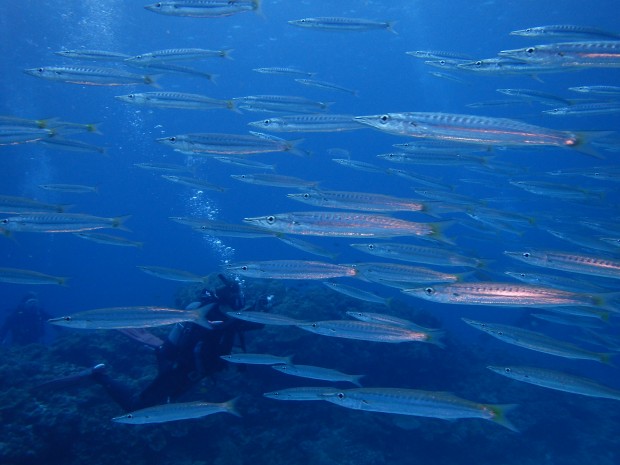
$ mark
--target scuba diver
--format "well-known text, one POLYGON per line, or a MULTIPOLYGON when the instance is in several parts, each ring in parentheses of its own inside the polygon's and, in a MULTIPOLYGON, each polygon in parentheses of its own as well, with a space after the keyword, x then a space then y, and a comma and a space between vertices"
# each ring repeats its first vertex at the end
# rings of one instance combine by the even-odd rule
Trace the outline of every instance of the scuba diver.
POLYGON ((239 283, 219 274, 222 284, 213 291, 203 290, 198 301, 191 304, 186 308, 196 308, 209 307, 203 312, 212 324, 212 330, 191 322, 176 323, 164 342, 145 331, 124 332, 132 337, 152 346, 160 342, 155 349, 158 365, 158 375, 141 391, 136 393, 132 388, 107 375, 105 364, 99 364, 76 375, 48 382, 41 386, 66 386, 90 378, 103 387, 113 400, 128 412, 173 401, 189 390, 207 376, 211 376, 225 368, 226 364, 219 356, 230 354, 238 337, 242 349, 245 350, 244 332, 251 330, 260 329, 262 325, 228 317, 225 312, 243 310, 265 311, 269 309, 271 298, 260 297, 252 307, 246 307, 244 296, 239 283))
POLYGON ((51 317, 43 308, 35 292, 29 292, 23 298, 15 310, 9 314, 0 329, 0 343, 3 345, 10 342, 15 345, 24 345, 33 343, 42 342, 45 335, 45 329, 47 320, 51 317))

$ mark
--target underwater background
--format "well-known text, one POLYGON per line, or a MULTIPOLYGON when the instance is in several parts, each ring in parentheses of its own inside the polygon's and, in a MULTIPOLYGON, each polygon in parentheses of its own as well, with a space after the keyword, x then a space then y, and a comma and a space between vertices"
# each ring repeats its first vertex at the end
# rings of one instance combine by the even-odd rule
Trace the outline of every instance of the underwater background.
MULTIPOLYGON (((355 263, 373 259, 350 247, 351 238, 309 238, 337 256, 332 260, 316 257, 274 239, 203 236, 168 217, 210 218, 239 225, 248 217, 311 209, 285 197, 295 190, 241 183, 229 177, 250 170, 176 152, 154 140, 163 137, 200 132, 246 134, 250 123, 270 114, 221 110, 195 111, 131 106, 113 97, 135 91, 130 87, 86 86, 36 79, 22 70, 42 66, 74 66, 76 62, 53 54, 61 50, 90 49, 132 54, 171 48, 233 49, 230 60, 214 58, 190 65, 217 75, 216 84, 200 77, 164 73, 156 79, 161 90, 137 85, 136 92, 163 90, 201 94, 220 99, 262 94, 295 95, 330 103, 331 113, 363 115, 410 111, 456 113, 510 118, 541 126, 570 131, 609 131, 606 144, 596 147, 605 159, 562 148, 492 150, 487 154, 490 170, 471 170, 459 164, 415 166, 397 165, 375 158, 395 144, 417 140, 365 128, 348 132, 275 134, 298 142, 308 156, 277 152, 252 157, 275 166, 277 173, 320 182, 320 188, 416 197, 410 181, 390 174, 350 170, 331 161, 345 156, 386 168, 405 168, 438 180, 474 200, 491 199, 493 207, 532 219, 517 231, 467 227, 464 215, 441 215, 451 222, 444 232, 456 252, 487 261, 485 268, 475 271, 472 280, 501 280, 503 271, 523 269, 502 252, 529 248, 583 251, 547 233, 546 226, 592 235, 577 226, 578 220, 600 221, 619 229, 618 179, 607 181, 578 176, 560 180, 596 194, 584 201, 541 197, 511 186, 512 178, 549 180, 549 171, 617 167, 619 114, 566 117, 546 115, 538 102, 470 108, 469 104, 503 99, 497 88, 529 88, 568 98, 579 98, 568 87, 599 84, 620 85, 618 68, 591 69, 535 75, 483 75, 453 72, 448 79, 428 73, 436 70, 404 53, 413 50, 447 50, 481 58, 541 41, 509 35, 510 31, 545 24, 579 24, 620 32, 615 1, 405 1, 324 1, 262 0, 260 10, 219 18, 195 18, 158 15, 144 9, 143 2, 116 0, 4 2, 0 23, 0 114, 33 119, 58 118, 66 122, 97 123, 100 132, 74 138, 105 148, 105 154, 57 150, 37 143, 0 146, 0 193, 73 206, 72 211, 107 217, 129 215, 123 237, 144 243, 140 248, 107 246, 64 234, 15 233, 0 240, 0 265, 69 277, 67 286, 34 286, 0 283, 2 320, 33 289, 49 314, 58 316, 94 308, 138 305, 185 306, 198 290, 144 274, 137 266, 150 265, 186 270, 202 276, 220 272, 227 262, 291 259, 355 263), (337 15, 393 22, 396 35, 386 30, 335 32, 308 30, 287 24, 292 19, 337 15), (144 161, 189 165, 195 175, 226 189, 220 193, 171 183, 133 165, 144 161), (302 86, 290 76, 255 73, 260 67, 293 67, 317 74, 315 78, 357 90, 357 95, 302 86), (98 193, 75 194, 42 190, 39 184, 68 183, 97 186, 98 193), (502 162, 519 171, 502 171, 502 162)), ((453 421, 347 410, 326 402, 277 402, 261 395, 274 389, 326 383, 288 378, 264 366, 232 367, 186 395, 187 400, 224 401, 237 396, 241 418, 225 415, 159 425, 121 425, 109 420, 122 412, 98 386, 85 385, 64 391, 42 392, 31 388, 47 380, 103 363, 124 379, 141 387, 156 374, 153 354, 119 332, 48 329, 45 344, 0 347, 0 464, 314 464, 483 464, 504 465, 582 464, 613 465, 620 463, 620 416, 617 401, 579 396, 512 381, 488 371, 487 365, 533 365, 574 373, 620 390, 617 366, 554 357, 505 344, 464 324, 461 317, 526 327, 606 353, 614 348, 595 346, 581 327, 557 325, 529 317, 537 309, 445 305, 419 300, 388 287, 347 278, 344 282, 391 298, 389 308, 334 293, 319 282, 243 278, 248 298, 274 294, 274 312, 306 320, 345 319, 345 311, 382 311, 446 331, 445 348, 427 344, 391 344, 322 337, 294 328, 269 327, 247 335, 248 351, 294 356, 295 361, 364 375, 363 386, 400 387, 450 392, 478 402, 519 405, 508 414, 518 433, 476 418, 453 421)), ((617 282, 585 276, 606 292, 618 292, 617 282)), ((613 315, 600 331, 618 339, 619 325, 613 315)), ((414 221, 437 221, 423 214, 401 213, 393 215, 414 221)), ((598 253, 618 260, 618 252, 598 253)), ((152 331, 163 338, 167 328, 152 331)))

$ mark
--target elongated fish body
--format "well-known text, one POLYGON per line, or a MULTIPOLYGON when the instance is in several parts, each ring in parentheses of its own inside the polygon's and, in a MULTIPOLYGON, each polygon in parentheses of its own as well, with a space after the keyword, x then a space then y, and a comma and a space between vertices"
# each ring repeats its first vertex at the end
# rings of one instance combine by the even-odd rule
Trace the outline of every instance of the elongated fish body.
POLYGON ((340 381, 349 382, 358 386, 360 386, 359 379, 365 375, 351 375, 332 369, 308 365, 278 364, 276 365, 272 365, 272 368, 282 373, 298 377, 322 380, 336 382, 340 381))
POLYGON ((356 122, 353 115, 325 114, 302 114, 270 118, 258 121, 247 123, 251 126, 264 130, 274 132, 339 132, 363 129, 364 125, 356 122))
POLYGON ((180 0, 178 1, 169 1, 159 2, 143 7, 148 10, 163 15, 208 18, 228 16, 248 11, 260 11, 260 0, 180 0))
POLYGON ((537 266, 545 268, 616 279, 620 279, 620 260, 611 259, 606 257, 582 254, 576 254, 567 252, 545 251, 538 251, 532 250, 523 252, 515 252, 505 251, 504 253, 512 258, 537 266))
POLYGON ((339 283, 334 282, 324 281, 323 284, 327 287, 333 290, 342 294, 359 300, 376 303, 384 305, 388 305, 388 300, 372 292, 339 283))
POLYGON ((111 419, 118 423, 135 424, 165 423, 165 422, 199 418, 218 413, 229 413, 236 416, 240 416, 235 409, 234 404, 235 399, 222 403, 211 403, 200 401, 180 403, 170 403, 142 409, 111 419))
POLYGON ((414 330, 404 327, 372 322, 345 320, 328 320, 297 324, 298 327, 307 331, 322 335, 340 338, 390 343, 413 342, 426 342, 441 345, 442 332, 426 331, 414 330))
POLYGON ((620 102, 596 102, 592 103, 576 104, 544 111, 544 113, 559 116, 579 116, 600 115, 611 114, 620 112, 620 102))
POLYGON ((289 141, 259 138, 251 135, 244 135, 217 133, 196 133, 168 137, 157 139, 157 141, 174 149, 186 153, 205 153, 225 155, 227 154, 236 155, 249 155, 261 153, 294 151, 296 141, 289 141))
POLYGON ((319 183, 315 181, 307 181, 297 177, 267 173, 259 173, 256 174, 230 175, 234 179, 251 184, 277 187, 298 188, 310 188, 315 186, 319 183))
POLYGON ((227 315, 233 318, 261 324, 279 326, 295 326, 304 323, 304 321, 295 319, 284 315, 279 315, 274 313, 270 313, 251 311, 236 311, 234 312, 227 312, 227 315))
POLYGON ((317 189, 317 190, 296 194, 288 194, 287 197, 301 202, 316 206, 323 207, 367 211, 414 211, 427 212, 431 211, 436 207, 438 203, 428 202, 424 202, 414 199, 400 198, 382 194, 359 192, 337 191, 329 191, 317 189))
POLYGON ((535 351, 570 359, 592 360, 604 363, 609 363, 610 355, 605 353, 601 353, 589 351, 570 343, 552 338, 544 334, 513 326, 483 322, 462 318, 469 325, 507 343, 535 351))
POLYGON ((83 185, 73 184, 42 184, 38 187, 47 190, 59 192, 74 193, 97 193, 98 188, 94 186, 83 185))
POLYGON ((437 331, 435 330, 420 326, 415 323, 408 320, 390 315, 372 312, 347 311, 346 314, 358 320, 373 323, 377 323, 403 327, 416 331, 428 332, 429 331, 437 331))
POLYGON ((314 87, 322 89, 342 92, 347 93, 354 95, 357 95, 357 91, 352 89, 346 88, 330 82, 314 80, 315 79, 305 79, 295 79, 295 81, 299 83, 307 86, 314 87))
POLYGON ((111 245, 127 247, 137 247, 139 248, 143 246, 143 242, 132 241, 121 237, 105 234, 100 233, 84 232, 78 232, 73 234, 79 237, 97 243, 111 245))
POLYGON ((338 254, 333 252, 325 248, 304 240, 298 238, 285 235, 281 234, 278 234, 273 237, 275 237, 282 242, 290 246, 311 254, 327 258, 334 259, 338 254))
POLYGON ((548 287, 500 282, 474 282, 470 283, 456 283, 445 285, 438 285, 431 287, 403 290, 405 294, 444 304, 501 306, 508 307, 524 307, 529 306, 541 308, 548 307, 568 307, 581 306, 601 308, 605 305, 601 298, 591 294, 582 294, 548 287))
POLYGON ((532 101, 537 101, 544 104, 551 105, 555 105, 560 104, 569 105, 571 104, 570 100, 548 93, 530 89, 502 88, 504 89, 495 89, 499 92, 507 95, 521 98, 532 101))
POLYGON ((309 401, 324 400, 324 395, 330 393, 337 393, 339 390, 333 387, 297 387, 293 388, 283 389, 262 394, 268 398, 277 400, 298 401, 309 401))
POLYGON ((569 374, 553 370, 533 367, 517 366, 488 366, 487 368, 494 372, 515 380, 524 382, 546 388, 592 397, 620 400, 620 391, 600 384, 590 379, 569 374))
POLYGON ((346 167, 361 171, 381 173, 382 172, 386 172, 386 170, 382 168, 372 164, 365 162, 356 160, 348 159, 343 159, 333 158, 332 161, 346 167))
POLYGON ((506 118, 484 117, 471 115, 439 113, 409 112, 407 113, 390 113, 381 115, 361 116, 355 118, 360 122, 389 133, 407 136, 485 145, 514 146, 534 146, 576 147, 582 142, 576 134, 541 127, 506 118))
POLYGON ((361 243, 349 244, 353 248, 372 255, 409 262, 420 263, 442 266, 465 267, 470 267, 474 268, 481 267, 483 262, 478 259, 461 255, 446 249, 435 247, 426 247, 413 244, 376 242, 374 243, 361 243))
POLYGON ((175 175, 161 175, 162 178, 166 179, 175 183, 184 185, 200 190, 208 190, 220 192, 224 192, 226 189, 222 187, 209 182, 203 179, 196 178, 192 177, 181 176, 175 175))
POLYGON ((367 263, 356 263, 354 266, 357 273, 357 277, 379 283, 385 282, 398 283, 438 283, 443 282, 454 283, 460 279, 459 275, 451 273, 445 273, 423 267, 413 266, 397 263, 385 263, 369 262, 367 263))
POLYGON ((48 232, 53 233, 76 232, 98 229, 109 228, 123 228, 123 222, 127 217, 106 218, 83 214, 78 214, 60 213, 56 214, 40 213, 28 213, 14 216, 0 220, 0 228, 8 231, 23 232, 48 232))
POLYGON ((316 74, 316 73, 309 72, 295 68, 289 67, 262 67, 260 68, 254 68, 253 71, 263 74, 285 75, 290 76, 306 76, 310 77, 316 74))
POLYGON ((113 86, 136 85, 141 84, 154 85, 155 82, 152 76, 135 74, 112 68, 78 67, 40 67, 40 68, 25 69, 26 73, 33 76, 51 80, 84 85, 103 86, 113 86))
POLYGON ((524 74, 534 76, 543 73, 552 73, 565 72, 569 70, 577 71, 579 68, 563 68, 554 63, 538 62, 528 62, 506 57, 501 57, 497 58, 491 58, 456 64, 456 68, 461 71, 469 72, 486 75, 520 75, 524 74))
POLYGON ((378 29, 386 29, 391 32, 395 33, 392 27, 392 22, 377 21, 359 18, 335 17, 317 17, 315 18, 306 18, 288 21, 289 24, 299 27, 322 30, 345 31, 362 31, 378 29))
POLYGON ((197 60, 205 58, 218 57, 227 58, 231 50, 211 50, 196 48, 178 48, 176 49, 168 49, 145 53, 136 56, 126 57, 125 61, 131 64, 142 64, 159 63, 175 61, 197 60))
POLYGON ((235 237, 258 238, 271 237, 273 234, 265 230, 265 229, 243 224, 232 224, 204 218, 171 217, 170 219, 176 222, 189 226, 196 231, 215 236, 235 237))
POLYGON ((79 49, 77 50, 63 50, 54 53, 62 57, 80 60, 97 61, 104 61, 121 62, 131 57, 128 55, 115 52, 100 50, 83 50, 79 49))
POLYGON ((24 143, 40 141, 47 138, 51 138, 54 134, 50 129, 34 127, 16 126, 1 125, 0 128, 0 146, 9 145, 15 145, 24 143))
POLYGON ((353 266, 339 265, 323 262, 295 260, 273 260, 269 261, 261 261, 242 263, 234 263, 226 265, 227 272, 239 274, 243 276, 255 278, 280 279, 325 279, 349 276, 349 277, 356 276, 356 270, 353 266))
POLYGON ((432 223, 416 223, 398 219, 387 216, 353 212, 292 212, 252 218, 245 218, 244 221, 270 231, 282 233, 334 237, 383 237, 406 236, 417 236, 433 238, 441 238, 439 225, 432 223))
POLYGON ((53 212, 62 213, 67 206, 58 204, 50 204, 23 197, 0 195, 0 212, 10 214, 34 212, 53 212))
POLYGON ((186 271, 157 266, 136 266, 141 270, 150 275, 164 279, 181 282, 192 283, 206 283, 206 278, 194 274, 186 271))
POLYGON ((287 357, 277 356, 269 354, 243 353, 236 353, 232 354, 219 356, 222 359, 232 363, 258 365, 268 365, 287 364, 291 363, 292 356, 287 357))
POLYGON ((163 326, 186 321, 198 322, 202 315, 198 310, 185 310, 161 307, 138 306, 136 307, 120 307, 96 309, 77 313, 57 318, 50 319, 49 323, 56 325, 79 329, 111 329, 144 328, 163 326))
POLYGON ((116 99, 126 102, 142 106, 161 108, 169 108, 195 110, 228 109, 235 110, 234 103, 230 100, 222 100, 210 98, 202 95, 176 92, 149 92, 147 93, 137 93, 119 96, 115 96, 116 99))
POLYGON ((592 85, 590 86, 585 86, 571 87, 568 89, 576 92, 592 94, 609 95, 615 96, 620 95, 620 86, 602 85, 592 85))
POLYGON ((326 401, 351 409, 378 412, 453 420, 467 418, 477 418, 493 421, 516 432, 515 428, 504 416, 504 411, 510 409, 511 406, 494 405, 477 403, 461 398, 449 393, 396 388, 356 388, 332 393, 327 393, 323 395, 326 401))
POLYGON ((586 26, 563 24, 565 25, 551 25, 531 27, 525 29, 512 31, 509 35, 515 35, 525 37, 549 38, 553 37, 578 38, 600 38, 605 37, 615 39, 620 39, 620 34, 608 32, 599 28, 586 26))
POLYGON ((295 113, 317 113, 329 110, 329 103, 311 100, 304 97, 280 95, 257 95, 255 96, 249 96, 233 98, 233 101, 241 108, 249 111, 264 112, 295 113))
POLYGON ((578 68, 583 67, 620 67, 620 40, 613 41, 595 41, 573 42, 564 42, 532 46, 519 49, 507 50, 499 52, 500 57, 506 57, 523 61, 528 63, 549 64, 561 67, 574 67, 578 68))
POLYGON ((65 285, 65 283, 68 278, 53 276, 29 270, 10 268, 0 268, 0 282, 19 284, 39 285, 46 284, 52 284, 65 285))

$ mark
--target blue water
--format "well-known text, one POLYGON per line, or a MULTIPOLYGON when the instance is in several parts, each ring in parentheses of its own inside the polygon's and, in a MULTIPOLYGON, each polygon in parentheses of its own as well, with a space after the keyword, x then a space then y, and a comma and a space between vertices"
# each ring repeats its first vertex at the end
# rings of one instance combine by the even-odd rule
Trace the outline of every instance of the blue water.
MULTIPOLYGON (((203 94, 220 99, 261 94, 297 95, 332 103, 331 112, 363 115, 414 110, 501 116, 566 131, 616 131, 619 116, 551 117, 540 112, 551 107, 535 104, 468 109, 469 103, 506 98, 496 88, 530 88, 569 98, 581 98, 567 87, 597 84, 620 85, 618 69, 589 69, 534 77, 455 74, 462 82, 440 79, 429 74, 433 69, 404 54, 410 50, 445 50, 492 58, 500 50, 532 45, 532 40, 508 35, 508 31, 544 24, 589 24, 606 30, 620 31, 615 1, 263 1, 263 16, 248 12, 226 18, 200 19, 157 15, 144 9, 142 3, 117 0, 50 1, 25 0, 5 6, 0 17, 0 114, 39 119, 52 117, 79 123, 98 123, 102 134, 86 134, 74 138, 106 148, 106 155, 60 151, 33 144, 0 147, 0 193, 74 205, 72 210, 106 217, 132 215, 122 236, 145 243, 141 249, 105 246, 64 234, 16 234, 0 241, 1 266, 28 269, 70 278, 68 286, 37 286, 36 291, 47 310, 55 316, 92 308, 127 305, 174 305, 178 282, 159 280, 140 271, 138 265, 158 265, 205 275, 219 271, 224 262, 243 260, 320 259, 272 239, 207 238, 169 220, 170 216, 210 217, 239 224, 243 218, 311 208, 286 199, 289 190, 237 182, 228 175, 244 173, 245 168, 189 157, 155 142, 160 137, 197 132, 247 133, 247 123, 265 118, 266 113, 138 108, 112 98, 135 90, 127 87, 97 87, 47 81, 24 74, 24 68, 78 64, 53 54, 55 51, 80 48, 114 51, 132 55, 165 48, 232 48, 233 60, 216 59, 181 64, 218 74, 217 85, 200 78, 169 74, 158 78, 162 90, 203 94), (300 29, 286 23, 289 20, 313 16, 351 16, 394 21, 398 35, 383 31, 337 33, 300 29), (168 162, 196 166, 196 175, 227 188, 225 193, 201 191, 170 183, 133 165, 135 162, 168 162), (299 85, 289 76, 256 74, 253 67, 290 66, 317 73, 316 78, 358 90, 359 97, 299 85), (44 191, 37 186, 46 182, 98 185, 99 193, 82 195, 44 191)), ((195 392, 190 401, 203 397, 216 402, 243 395, 242 419, 215 416, 205 421, 135 429, 107 422, 119 409, 100 391, 93 390, 80 406, 80 392, 69 398, 81 419, 94 415, 92 408, 103 403, 109 409, 88 424, 91 429, 71 441, 70 451, 58 463, 79 463, 94 448, 101 463, 616 464, 620 462, 620 417, 614 402, 545 390, 498 376, 485 369, 488 364, 537 365, 591 377, 620 389, 618 369, 586 361, 572 361, 511 347, 475 331, 461 322, 460 317, 524 325, 576 342, 584 335, 577 329, 532 322, 529 309, 441 306, 398 294, 394 288, 344 281, 395 298, 394 311, 403 317, 429 318, 448 331, 448 348, 422 348, 324 339, 319 336, 270 329, 266 334, 252 335, 249 347, 264 352, 295 354, 299 363, 325 365, 351 373, 366 373, 365 385, 449 391, 478 402, 520 404, 510 416, 521 433, 514 433, 482 420, 445 421, 355 412, 327 403, 278 403, 261 397, 261 392, 308 384, 273 373, 266 367, 252 367, 229 383, 223 378, 214 392, 195 392), (128 440, 132 452, 122 458, 128 440), (161 452, 152 452, 160 440, 161 452)), ((543 230, 559 218, 564 230, 594 235, 575 224, 578 218, 618 224, 618 184, 571 176, 547 181, 573 183, 590 190, 601 190, 605 196, 589 203, 543 198, 508 185, 511 176, 483 174, 455 166, 407 166, 382 162, 374 156, 392 150, 391 143, 414 141, 368 129, 342 133, 277 134, 290 139, 304 138, 299 146, 311 152, 309 157, 265 153, 254 158, 276 164, 278 173, 321 182, 321 186, 333 190, 367 191, 414 198, 409 181, 384 174, 353 171, 332 163, 329 148, 346 149, 354 160, 415 171, 455 186, 455 192, 475 199, 505 197, 493 207, 535 218, 535 225, 519 234, 466 229, 463 215, 444 215, 455 222, 445 234, 456 243, 455 251, 491 261, 478 279, 500 279, 503 271, 521 266, 501 254, 530 247, 578 251, 582 248, 555 238, 543 230), (484 184, 469 184, 463 178, 480 178, 484 184)), ((527 168, 519 179, 544 179, 544 172, 593 166, 617 166, 617 152, 607 151, 605 161, 566 149, 493 150, 492 160, 527 168)), ((290 282, 258 284, 272 286, 282 310, 297 313, 303 301, 306 318, 338 319, 349 308, 382 309, 336 296, 320 284, 290 282)), ((138 363, 155 363, 133 344, 114 338, 104 353, 84 339, 69 339, 84 365, 106 357, 113 364, 116 343, 123 355, 118 371, 133 379, 130 354, 136 350, 138 363)), ((309 240, 338 254, 337 263, 369 262, 374 259, 347 246, 352 241, 340 238, 310 238, 309 240)), ((2 305, 8 312, 30 288, 1 282, 2 305)), ((51 349, 76 333, 56 333, 51 349)), ((10 435, 27 449, 34 436, 10 435)), ((432 222, 432 217, 398 214, 399 218, 432 222)), ((10 463, 45 463, 37 455, 10 463)), ((23 360, 17 349, 7 352, 8 360, 23 360)), ((618 335, 617 321, 606 332, 618 335)), ((155 90, 141 85, 136 92, 155 90)))

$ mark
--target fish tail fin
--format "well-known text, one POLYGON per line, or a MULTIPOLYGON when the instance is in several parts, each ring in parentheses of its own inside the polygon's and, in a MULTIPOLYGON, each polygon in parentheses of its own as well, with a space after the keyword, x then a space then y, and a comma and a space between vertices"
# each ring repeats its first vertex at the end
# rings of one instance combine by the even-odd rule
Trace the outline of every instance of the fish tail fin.
POLYGON ((114 217, 112 221, 112 227, 115 228, 126 231, 131 232, 131 230, 125 226, 124 227, 124 222, 128 220, 133 215, 123 215, 125 216, 114 217))
POLYGON ((445 332, 443 331, 438 330, 428 331, 428 337, 426 341, 427 342, 435 345, 443 349, 446 347, 444 342, 445 332))
POLYGON ((577 138, 574 144, 569 146, 571 148, 581 153, 600 159, 604 159, 606 158, 596 151, 590 144, 591 141, 600 138, 604 137, 613 133, 609 131, 581 131, 577 133, 577 138))
POLYGON ((298 147, 299 144, 305 140, 303 139, 297 139, 295 140, 291 140, 286 142, 286 151, 291 153, 295 155, 304 157, 308 156, 308 152, 298 147))
MULTIPOLYGON (((595 305, 605 310, 616 313, 620 312, 620 292, 612 292, 608 293, 598 294, 593 295, 595 305)), ((607 314, 607 319, 609 317, 607 314)))
POLYGON ((599 361, 604 364, 609 366, 616 367, 612 360, 615 354, 613 353, 599 353, 599 361))
POLYGON ((89 123, 85 125, 86 131, 86 132, 91 133, 102 135, 102 133, 99 129, 98 125, 102 123, 89 123))
POLYGON ((500 425, 505 427, 514 432, 519 432, 519 430, 506 418, 506 414, 518 406, 515 404, 494 404, 485 406, 491 411, 493 415, 490 419, 494 422, 500 425))
POLYGON ((70 278, 68 277, 58 277, 57 282, 60 285, 64 287, 68 287, 67 282, 70 278))
POLYGON ((231 48, 232 49, 223 49, 220 56, 225 59, 232 60, 234 60, 235 59, 231 57, 231 53, 235 50, 231 48))
POLYGON ((386 27, 387 30, 392 33, 398 35, 398 33, 394 28, 396 21, 388 21, 386 27))
POLYGON ((263 18, 266 18, 262 9, 261 0, 252 0, 252 2, 254 6, 254 12, 259 16, 263 18))
POLYGON ((229 413, 238 417, 241 417, 241 415, 236 408, 236 404, 239 398, 240 397, 236 397, 222 404, 222 405, 225 409, 225 411, 229 413))
POLYGON ((243 114, 239 108, 234 100, 231 99, 226 101, 227 105, 226 108, 234 112, 239 114, 243 114))
POLYGON ((217 81, 220 75, 216 74, 205 73, 206 76, 208 80, 210 80, 213 84, 217 84, 217 81))
POLYGON ((351 376, 350 382, 357 386, 358 387, 362 387, 362 384, 360 383, 360 379, 366 375, 360 374, 362 375, 355 375, 351 376))
POLYGON ((432 231, 430 237, 435 240, 445 243, 454 245, 454 242, 450 239, 446 237, 443 233, 445 229, 455 224, 455 221, 445 221, 439 222, 431 223, 432 231))
POLYGON ((162 87, 158 84, 157 80, 157 76, 155 75, 145 75, 144 78, 144 83, 148 85, 152 86, 158 89, 162 87))

